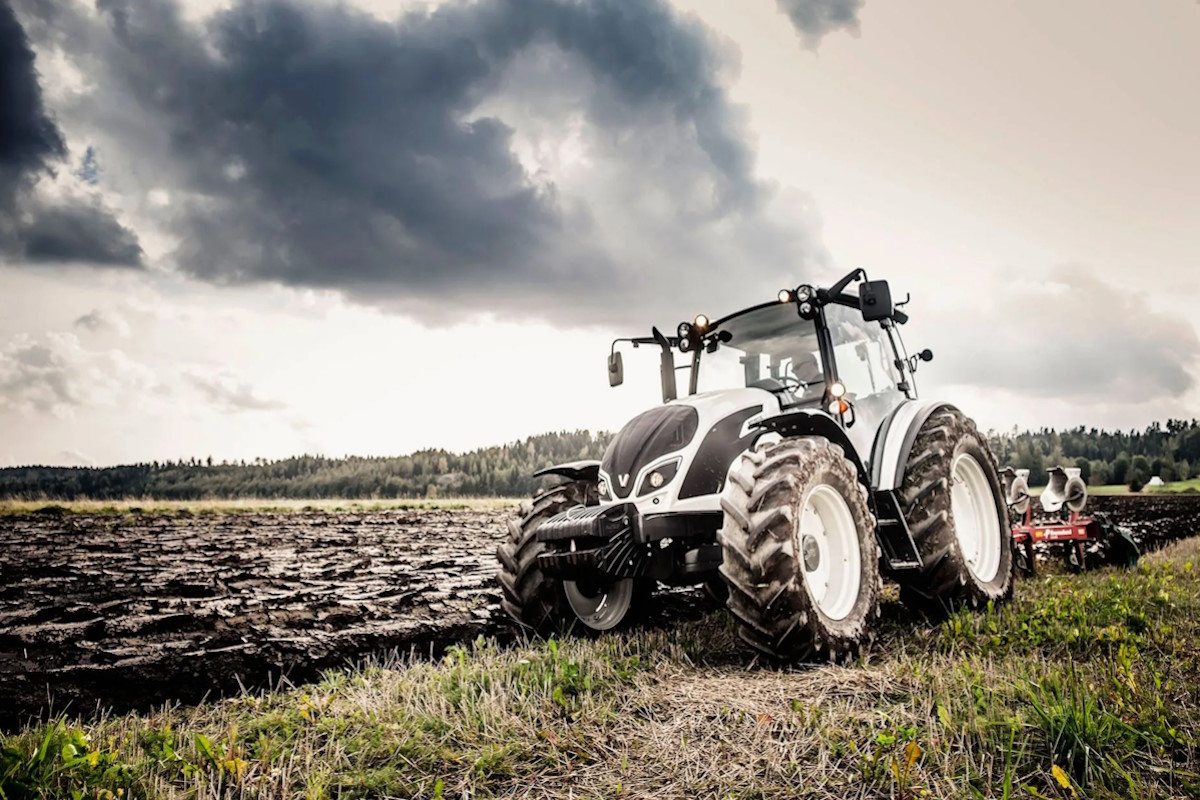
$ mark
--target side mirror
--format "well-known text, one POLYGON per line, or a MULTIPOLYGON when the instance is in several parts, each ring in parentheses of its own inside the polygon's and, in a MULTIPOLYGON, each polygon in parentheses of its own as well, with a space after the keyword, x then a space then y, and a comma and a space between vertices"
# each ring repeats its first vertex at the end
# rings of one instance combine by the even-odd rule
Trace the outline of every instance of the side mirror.
POLYGON ((917 354, 921 361, 928 362, 933 361, 933 352, 929 349, 924 349, 917 354))
POLYGON ((888 282, 884 280, 863 282, 859 287, 859 296, 862 313, 865 321, 880 321, 892 318, 895 311, 888 282))
POLYGON ((623 365, 622 354, 619 352, 612 352, 608 358, 608 374, 610 387, 620 386, 623 382, 623 365))

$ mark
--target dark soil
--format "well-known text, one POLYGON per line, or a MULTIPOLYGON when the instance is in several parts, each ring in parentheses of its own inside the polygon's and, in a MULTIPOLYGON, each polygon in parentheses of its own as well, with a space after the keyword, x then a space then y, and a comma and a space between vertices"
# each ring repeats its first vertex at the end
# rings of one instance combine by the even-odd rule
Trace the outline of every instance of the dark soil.
POLYGON ((1129 528, 1142 546, 1143 551, 1155 549, 1170 541, 1200 533, 1200 494, 1180 494, 1176 495, 1133 495, 1089 496, 1087 512, 1099 512, 1107 514, 1115 521, 1129 528))
MULTIPOLYGON (((504 536, 504 512, 473 511, 406 511, 100 516, 37 514, 0 518, 0 729, 9 730, 29 720, 58 712, 89 715, 102 708, 120 712, 173 701, 189 703, 237 691, 316 679, 324 669, 342 667, 366 656, 391 653, 428 655, 481 635, 509 639, 513 633, 499 611, 494 549, 504 536)), ((1132 527, 1146 543, 1200 532, 1199 497, 1093 497, 1093 507, 1132 527)), ((697 589, 675 589, 660 595, 649 623, 659 625, 704 614, 715 606, 697 589)))
MULTIPOLYGON (((514 635, 499 611, 495 548, 504 535, 504 511, 408 511, 98 516, 37 514, 0 518, 0 730, 52 712, 90 714, 101 708, 122 711, 147 708, 169 701, 194 702, 234 691, 311 680, 325 669, 344 666, 367 656, 394 653, 428 655, 481 635, 507 639, 514 635)), ((674 591, 663 597, 655 617, 659 622, 709 610, 698 591, 674 591)))

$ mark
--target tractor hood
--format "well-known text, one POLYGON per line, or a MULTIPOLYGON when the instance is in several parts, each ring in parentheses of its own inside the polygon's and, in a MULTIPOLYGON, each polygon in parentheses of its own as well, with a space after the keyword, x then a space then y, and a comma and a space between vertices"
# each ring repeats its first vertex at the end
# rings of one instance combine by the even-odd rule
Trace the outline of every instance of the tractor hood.
POLYGON ((631 419, 615 436, 605 452, 600 469, 608 484, 611 498, 625 500, 635 493, 644 471, 673 454, 678 454, 679 468, 671 476, 672 492, 684 498, 719 493, 729 466, 738 455, 749 447, 758 434, 749 430, 753 422, 779 413, 779 402, 772 393, 759 389, 743 388, 716 391, 689 396, 649 410, 631 419))
POLYGON ((684 449, 694 438, 699 426, 699 413, 689 405, 673 403, 648 410, 630 420, 618 433, 607 448, 601 463, 601 470, 612 478, 611 490, 616 497, 625 498, 632 492, 634 483, 632 478, 653 461, 666 454, 684 449))

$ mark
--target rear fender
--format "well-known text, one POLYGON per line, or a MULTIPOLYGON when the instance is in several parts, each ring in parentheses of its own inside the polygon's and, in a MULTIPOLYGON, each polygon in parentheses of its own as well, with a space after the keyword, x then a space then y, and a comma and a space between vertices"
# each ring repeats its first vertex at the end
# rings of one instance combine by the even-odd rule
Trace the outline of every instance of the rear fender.
POLYGON ((884 421, 877 433, 872 452, 872 469, 870 485, 878 491, 888 491, 897 489, 903 481, 905 469, 915 440, 921 428, 934 413, 940 410, 955 410, 954 406, 947 403, 936 401, 925 402, 907 401, 898 406, 884 421))
POLYGON ((534 472, 532 477, 540 477, 548 475, 557 475, 572 481, 581 481, 595 485, 599 479, 600 460, 582 460, 547 467, 534 472))

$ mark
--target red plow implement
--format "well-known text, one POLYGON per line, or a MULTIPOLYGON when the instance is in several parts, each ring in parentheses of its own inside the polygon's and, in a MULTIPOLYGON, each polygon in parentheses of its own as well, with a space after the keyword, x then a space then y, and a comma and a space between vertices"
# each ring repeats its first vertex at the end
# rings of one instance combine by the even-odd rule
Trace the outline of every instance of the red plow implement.
POLYGON ((1017 567, 1027 574, 1035 574, 1038 554, 1060 556, 1073 571, 1080 571, 1107 563, 1135 566, 1141 551, 1130 532, 1101 513, 1084 514, 1088 497, 1086 485, 1077 468, 1054 467, 1049 473, 1049 484, 1035 503, 1029 492, 1028 480, 1029 470, 1008 468, 1001 472, 1010 513, 1014 551, 1017 567))

